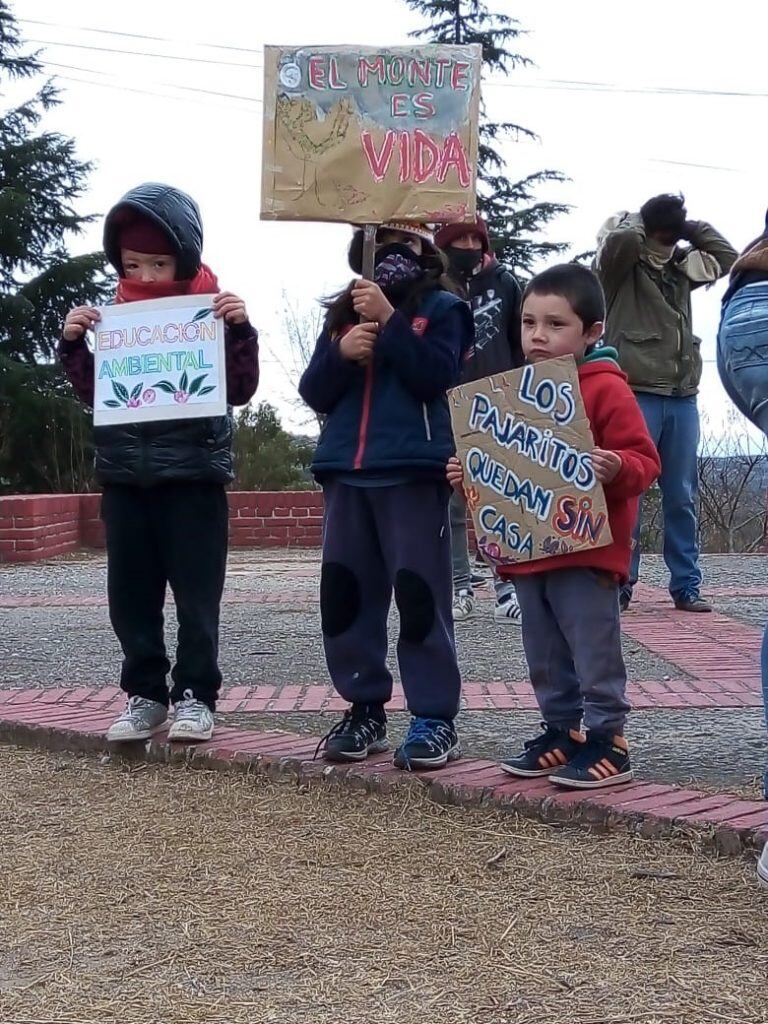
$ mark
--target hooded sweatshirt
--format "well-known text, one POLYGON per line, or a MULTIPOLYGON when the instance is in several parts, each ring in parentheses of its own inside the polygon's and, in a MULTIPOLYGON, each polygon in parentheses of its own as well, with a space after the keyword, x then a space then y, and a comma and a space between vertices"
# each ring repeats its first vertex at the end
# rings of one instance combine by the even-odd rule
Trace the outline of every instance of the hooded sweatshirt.
POLYGON ((622 583, 628 578, 632 547, 632 534, 637 516, 639 498, 654 482, 661 470, 659 457, 636 399, 616 361, 616 350, 604 347, 593 350, 579 365, 578 374, 581 393, 596 447, 616 452, 621 458, 622 464, 617 476, 604 487, 612 543, 604 547, 499 567, 499 575, 504 578, 533 573, 580 567, 608 572, 622 583))
MULTIPOLYGON (((171 481, 185 481, 226 483, 234 477, 231 452, 232 416, 162 421, 98 427, 94 428, 96 476, 100 483, 115 483, 149 487, 171 481)), ((199 210, 193 200, 182 191, 157 183, 145 183, 127 193, 105 218, 104 248, 110 262, 122 276, 119 239, 121 227, 138 216, 154 222, 171 241, 178 263, 178 281, 149 285, 120 277, 116 301, 121 302, 160 297, 164 295, 216 293, 219 289, 215 275, 201 262, 203 233, 199 210)), ((256 391, 259 376, 257 334, 249 322, 225 328, 227 398, 230 405, 246 404, 256 391)), ((94 395, 94 361, 83 337, 72 341, 61 338, 57 352, 68 377, 81 400, 92 407, 94 395)))

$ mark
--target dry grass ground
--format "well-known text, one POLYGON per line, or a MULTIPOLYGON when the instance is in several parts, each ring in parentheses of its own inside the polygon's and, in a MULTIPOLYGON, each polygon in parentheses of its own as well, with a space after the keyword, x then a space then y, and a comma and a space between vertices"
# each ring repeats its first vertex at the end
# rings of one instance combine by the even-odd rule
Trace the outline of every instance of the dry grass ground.
POLYGON ((5 1024, 464 1024, 680 1024, 768 1022, 768 897, 756 888, 752 864, 714 860, 682 845, 553 829, 509 816, 437 806, 418 796, 369 797, 248 777, 164 767, 115 767, 87 758, 20 751, 0 748, 2 832, 0 866, 0 1021, 5 1024))

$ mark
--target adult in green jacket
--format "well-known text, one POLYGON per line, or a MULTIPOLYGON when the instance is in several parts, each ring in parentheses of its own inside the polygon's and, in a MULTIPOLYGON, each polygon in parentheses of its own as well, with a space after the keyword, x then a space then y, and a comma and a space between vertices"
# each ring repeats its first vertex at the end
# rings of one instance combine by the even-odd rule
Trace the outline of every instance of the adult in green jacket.
MULTIPOLYGON (((619 361, 636 396, 661 459, 662 471, 659 481, 663 499, 664 557, 670 573, 670 592, 677 609, 694 612, 712 611, 701 595, 697 516, 699 419, 697 397, 702 369, 699 338, 692 332, 691 293, 695 288, 711 285, 729 271, 737 255, 733 247, 708 223, 688 219, 683 196, 661 195, 648 200, 637 213, 623 213, 609 219, 600 230, 594 267, 606 293, 607 311, 606 343, 618 349, 619 361)), ((638 575, 640 556, 638 516, 630 579, 621 592, 622 609, 627 609, 638 575)))

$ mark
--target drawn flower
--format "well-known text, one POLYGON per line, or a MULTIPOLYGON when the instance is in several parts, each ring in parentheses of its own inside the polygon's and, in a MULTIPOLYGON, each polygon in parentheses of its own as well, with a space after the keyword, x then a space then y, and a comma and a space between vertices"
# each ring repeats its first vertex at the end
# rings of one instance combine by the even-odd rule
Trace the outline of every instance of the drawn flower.
POLYGON ((127 401, 126 406, 128 408, 137 408, 141 406, 141 400, 138 398, 131 398, 127 401))
POLYGON ((145 404, 151 404, 155 402, 156 398, 156 392, 153 388, 148 388, 143 391, 142 399, 145 404))
POLYGON ((179 390, 174 393, 173 397, 175 402, 182 404, 186 404, 190 396, 188 392, 179 390))
POLYGON ((502 552, 500 546, 493 542, 488 542, 486 537, 482 537, 479 542, 478 545, 486 558, 494 562, 498 562, 502 557, 502 552))
POLYGON ((466 489, 465 494, 466 501, 468 508, 473 513, 480 503, 480 496, 478 488, 473 485, 466 489))

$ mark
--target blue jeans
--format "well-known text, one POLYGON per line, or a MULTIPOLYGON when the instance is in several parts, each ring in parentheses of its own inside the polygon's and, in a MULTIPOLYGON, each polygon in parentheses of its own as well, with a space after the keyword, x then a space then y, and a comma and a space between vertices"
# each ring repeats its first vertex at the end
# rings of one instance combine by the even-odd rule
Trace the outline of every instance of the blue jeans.
MULTIPOLYGON (((697 453, 699 438, 699 418, 696 397, 668 397, 645 393, 635 393, 651 437, 659 453, 662 468, 659 483, 661 491, 664 533, 663 556, 670 573, 670 594, 676 599, 699 593, 702 578, 699 562, 698 527, 696 509, 698 490, 698 474, 697 453)), ((634 533, 634 544, 629 577, 630 588, 637 582, 639 574, 641 505, 634 533)))
MULTIPOLYGON (((768 281, 753 283, 742 288, 732 297, 723 311, 717 342, 717 365, 724 388, 740 412, 768 436, 768 281)), ((768 629, 767 625, 761 652, 761 674, 766 723, 768 729, 768 629)), ((764 777, 764 794, 768 800, 768 767, 764 777)))

